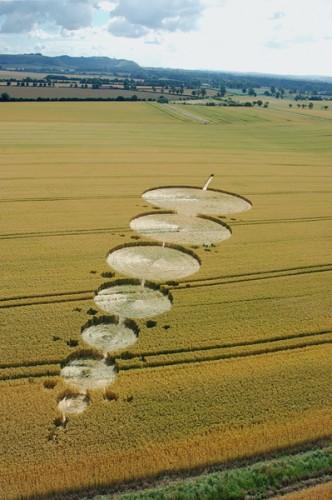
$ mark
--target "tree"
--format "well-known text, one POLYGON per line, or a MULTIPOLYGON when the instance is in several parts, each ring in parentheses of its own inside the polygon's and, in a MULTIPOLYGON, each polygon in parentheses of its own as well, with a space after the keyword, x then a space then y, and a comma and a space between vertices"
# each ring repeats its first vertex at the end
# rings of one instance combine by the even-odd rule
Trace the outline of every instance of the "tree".
POLYGON ((263 105, 263 101, 261 100, 257 100, 257 104, 258 106, 262 106, 263 105))
POLYGON ((226 93, 226 88, 224 84, 222 83, 221 83, 219 88, 219 92, 218 93, 220 97, 224 97, 226 93))
POLYGON ((0 97, 1 101, 9 101, 10 99, 10 95, 7 93, 2 93, 0 97))
POLYGON ((123 83, 123 86, 124 90, 129 90, 130 88, 129 82, 126 78, 123 83))
POLYGON ((310 108, 308 109, 313 109, 314 106, 312 102, 310 102, 308 106, 310 108))
POLYGON ((289 107, 289 108, 293 108, 291 107, 293 106, 290 102, 289 107))
POLYGON ((163 95, 162 95, 158 98, 158 102, 163 104, 167 104, 169 102, 167 97, 166 97, 163 95))
POLYGON ((253 88, 249 88, 248 91, 248 95, 251 96, 256 96, 256 93, 254 89, 253 88))

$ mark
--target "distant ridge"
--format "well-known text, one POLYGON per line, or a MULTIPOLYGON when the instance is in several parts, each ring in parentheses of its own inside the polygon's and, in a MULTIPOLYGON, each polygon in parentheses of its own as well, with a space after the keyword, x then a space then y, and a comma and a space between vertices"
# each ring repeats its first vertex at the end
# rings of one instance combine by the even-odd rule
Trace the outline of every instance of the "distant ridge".
POLYGON ((123 59, 115 59, 107 57, 73 57, 65 55, 52 57, 46 56, 39 53, 33 54, 18 54, 14 55, 6 54, 0 54, 0 66, 4 69, 13 69, 51 72, 49 71, 66 72, 90 72, 107 73, 114 72, 136 74, 134 73, 142 74, 144 71, 138 64, 132 61, 123 59))
POLYGON ((240 91, 244 89, 262 88, 287 89, 295 94, 311 94, 314 100, 319 92, 332 99, 332 77, 316 76, 304 76, 269 74, 250 72, 238 72, 197 69, 183 69, 156 67, 143 67, 131 60, 102 57, 74 57, 66 55, 54 56, 46 56, 40 53, 32 53, 28 54, 0 54, 0 69, 63 75, 78 74, 105 76, 109 75, 144 80, 145 84, 151 86, 166 85, 172 88, 178 87, 196 89, 205 84, 217 89, 221 87, 236 89, 240 91))

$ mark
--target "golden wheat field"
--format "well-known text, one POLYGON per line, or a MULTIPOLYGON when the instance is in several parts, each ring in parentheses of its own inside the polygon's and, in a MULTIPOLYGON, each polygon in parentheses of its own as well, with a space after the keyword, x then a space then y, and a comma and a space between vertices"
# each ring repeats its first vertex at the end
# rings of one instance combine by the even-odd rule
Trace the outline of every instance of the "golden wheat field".
POLYGON ((2 270, 0 308, 0 498, 34 497, 97 488, 251 457, 324 439, 331 435, 332 272, 331 244, 332 210, 331 199, 332 111, 292 109, 272 103, 268 109, 230 108, 148 103, 2 103, 0 107, 0 237, 2 270), (108 277, 107 252, 120 245, 148 240, 130 230, 129 221, 139 214, 155 211, 141 196, 148 188, 175 185, 202 186, 210 173, 216 174, 211 187, 237 193, 252 201, 252 210, 221 219, 231 227, 233 237, 211 248, 192 248, 202 263, 198 273, 165 285, 174 298, 171 310, 153 318, 157 322, 148 329, 145 318, 136 321, 140 329, 137 343, 115 355, 117 378, 111 389, 117 397, 110 401, 104 398, 102 391, 92 391, 86 412, 69 417, 66 427, 56 426, 57 399, 67 387, 59 372, 68 355, 85 348, 80 329, 91 317, 91 309, 98 309, 93 301, 94 291, 114 278, 108 277))

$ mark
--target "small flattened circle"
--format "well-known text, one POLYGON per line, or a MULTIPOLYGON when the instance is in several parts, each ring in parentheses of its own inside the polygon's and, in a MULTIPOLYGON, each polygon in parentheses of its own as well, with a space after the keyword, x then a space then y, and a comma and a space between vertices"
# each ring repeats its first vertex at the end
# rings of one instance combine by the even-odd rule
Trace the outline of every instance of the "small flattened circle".
POLYGON ((69 414, 78 414, 83 413, 89 404, 89 398, 84 394, 78 394, 71 396, 66 396, 61 399, 58 404, 58 408, 62 414, 66 415, 69 414))
POLYGON ((82 333, 82 337, 85 343, 92 347, 102 351, 104 353, 111 353, 131 346, 137 342, 137 336, 135 332, 124 323, 118 323, 120 324, 106 322, 89 326, 83 329, 82 333))
POLYGON ((144 287, 139 284, 123 283, 121 281, 112 285, 111 283, 105 288, 100 289, 94 298, 96 305, 103 311, 126 318, 144 318, 159 315, 170 310, 172 305, 169 296, 155 287, 151 287, 146 284, 144 287))
POLYGON ((75 359, 70 361, 61 371, 61 375, 67 383, 80 390, 85 391, 93 389, 102 389, 113 383, 116 378, 116 374, 114 366, 106 364, 104 360, 100 360, 91 358, 84 358, 80 359, 75 359))

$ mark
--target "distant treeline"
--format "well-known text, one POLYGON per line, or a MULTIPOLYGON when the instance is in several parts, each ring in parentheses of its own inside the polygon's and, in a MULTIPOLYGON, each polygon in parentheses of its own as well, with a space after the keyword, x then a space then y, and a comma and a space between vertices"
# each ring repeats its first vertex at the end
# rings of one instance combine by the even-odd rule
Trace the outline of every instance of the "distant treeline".
POLYGON ((98 101, 109 102, 137 102, 141 101, 167 103, 168 99, 162 96, 158 99, 152 98, 139 98, 135 95, 128 97, 118 96, 114 98, 110 97, 39 97, 35 98, 23 97, 13 97, 6 93, 2 93, 0 96, 0 102, 55 102, 59 101, 64 102, 90 101, 94 102, 98 101))
POLYGON ((144 81, 152 85, 160 84, 161 79, 165 85, 183 85, 188 88, 197 88, 203 83, 207 83, 215 88, 219 88, 223 86, 236 89, 262 88, 268 88, 273 87, 277 89, 287 89, 295 93, 308 93, 324 92, 332 96, 332 82, 317 80, 309 80, 273 75, 258 75, 230 73, 223 72, 209 71, 189 70, 156 68, 145 68, 147 74, 144 81))

